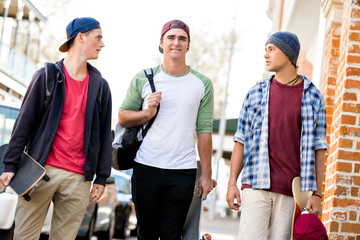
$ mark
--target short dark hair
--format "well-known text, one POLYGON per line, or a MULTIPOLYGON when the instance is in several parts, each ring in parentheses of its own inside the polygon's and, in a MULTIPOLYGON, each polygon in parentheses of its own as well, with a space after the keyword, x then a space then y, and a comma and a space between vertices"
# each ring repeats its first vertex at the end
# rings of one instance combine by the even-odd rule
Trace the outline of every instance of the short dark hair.
MULTIPOLYGON (((70 49, 73 45, 76 37, 72 38, 68 43, 68 49, 70 49)), ((94 30, 93 28, 92 30, 90 30, 82 33, 86 36, 89 36, 90 32, 94 30)))

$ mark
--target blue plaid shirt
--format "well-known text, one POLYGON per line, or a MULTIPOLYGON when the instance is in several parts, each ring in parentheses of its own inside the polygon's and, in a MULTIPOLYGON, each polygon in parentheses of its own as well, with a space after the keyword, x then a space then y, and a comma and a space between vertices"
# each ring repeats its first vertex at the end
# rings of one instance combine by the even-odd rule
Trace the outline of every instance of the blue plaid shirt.
MULTIPOLYGON (((251 185, 253 189, 270 189, 270 171, 268 147, 268 131, 269 99, 270 81, 272 77, 260 81, 250 89, 244 101, 240 114, 238 122, 238 128, 233 140, 244 144, 244 152, 242 176, 241 183, 251 185)), ((326 114, 324 98, 315 85, 304 76, 300 75, 304 82, 304 89, 301 107, 301 115, 302 123, 300 147, 300 160, 301 172, 300 174, 302 191, 314 191, 318 188, 316 187, 315 164, 315 150, 322 149, 327 149, 326 134, 326 114)))

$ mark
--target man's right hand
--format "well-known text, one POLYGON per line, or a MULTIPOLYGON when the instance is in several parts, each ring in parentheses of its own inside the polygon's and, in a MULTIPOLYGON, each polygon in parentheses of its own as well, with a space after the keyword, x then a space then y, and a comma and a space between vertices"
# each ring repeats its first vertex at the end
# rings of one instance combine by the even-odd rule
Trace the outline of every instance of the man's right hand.
POLYGON ((1 176, 0 177, 0 184, 1 184, 6 187, 8 186, 13 177, 14 177, 15 173, 11 172, 3 172, 1 176))
POLYGON ((161 98, 161 92, 155 92, 151 94, 146 98, 148 106, 148 109, 150 117, 151 118, 156 114, 158 105, 160 104, 161 98))
POLYGON ((237 186, 235 185, 231 185, 233 186, 228 186, 227 197, 226 195, 226 200, 230 208, 231 209, 235 210, 239 210, 241 203, 240 192, 237 186))

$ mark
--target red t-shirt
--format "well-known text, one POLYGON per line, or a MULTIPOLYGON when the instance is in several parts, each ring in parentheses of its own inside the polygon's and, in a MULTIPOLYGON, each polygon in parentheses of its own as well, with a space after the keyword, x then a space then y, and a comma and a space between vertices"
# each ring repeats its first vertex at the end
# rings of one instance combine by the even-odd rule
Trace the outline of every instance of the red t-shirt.
POLYGON ((84 140, 85 120, 88 89, 89 75, 88 73, 83 81, 78 81, 72 78, 68 73, 64 65, 63 65, 65 76, 65 100, 59 125, 48 156, 46 164, 55 167, 79 174, 84 174, 85 153, 84 150, 84 140))
MULTIPOLYGON (((301 119, 301 107, 303 91, 304 86, 303 81, 295 86, 284 85, 278 82, 277 82, 275 78, 271 80, 270 90, 268 123, 269 125, 268 141, 269 153, 270 173, 271 185, 269 191, 282 194, 289 196, 292 196, 292 181, 295 176, 300 176, 300 142, 302 122, 301 119)), ((247 184, 243 184, 241 189, 252 188, 252 186, 247 184)))
POLYGON ((300 176, 300 143, 302 123, 301 118, 301 107, 303 91, 304 86, 303 81, 295 86, 288 86, 280 83, 274 78, 271 82, 270 88, 269 107, 269 131, 268 140, 269 152, 270 172, 271 184, 270 191, 290 196, 292 196, 292 181, 295 176, 300 176))

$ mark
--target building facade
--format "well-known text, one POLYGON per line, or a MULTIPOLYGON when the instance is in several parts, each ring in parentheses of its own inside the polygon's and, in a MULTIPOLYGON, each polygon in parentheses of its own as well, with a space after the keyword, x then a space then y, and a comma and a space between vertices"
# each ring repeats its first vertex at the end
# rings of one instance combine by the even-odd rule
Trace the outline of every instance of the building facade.
POLYGON ((37 69, 37 65, 41 53, 40 49, 41 45, 40 39, 42 24, 47 20, 38 10, 30 0, 0 0, 0 100, 11 102, 20 103, 25 93, 32 76, 37 69))
POLYGON ((329 147, 326 153, 326 164, 323 188, 322 211, 321 219, 327 230, 329 239, 344 240, 360 240, 360 234, 360 0, 269 0, 268 15, 273 21, 273 28, 271 32, 283 30, 296 33, 299 37, 302 46, 299 58, 299 74, 304 74, 316 84, 323 94, 326 102, 327 118, 327 139, 329 147))

